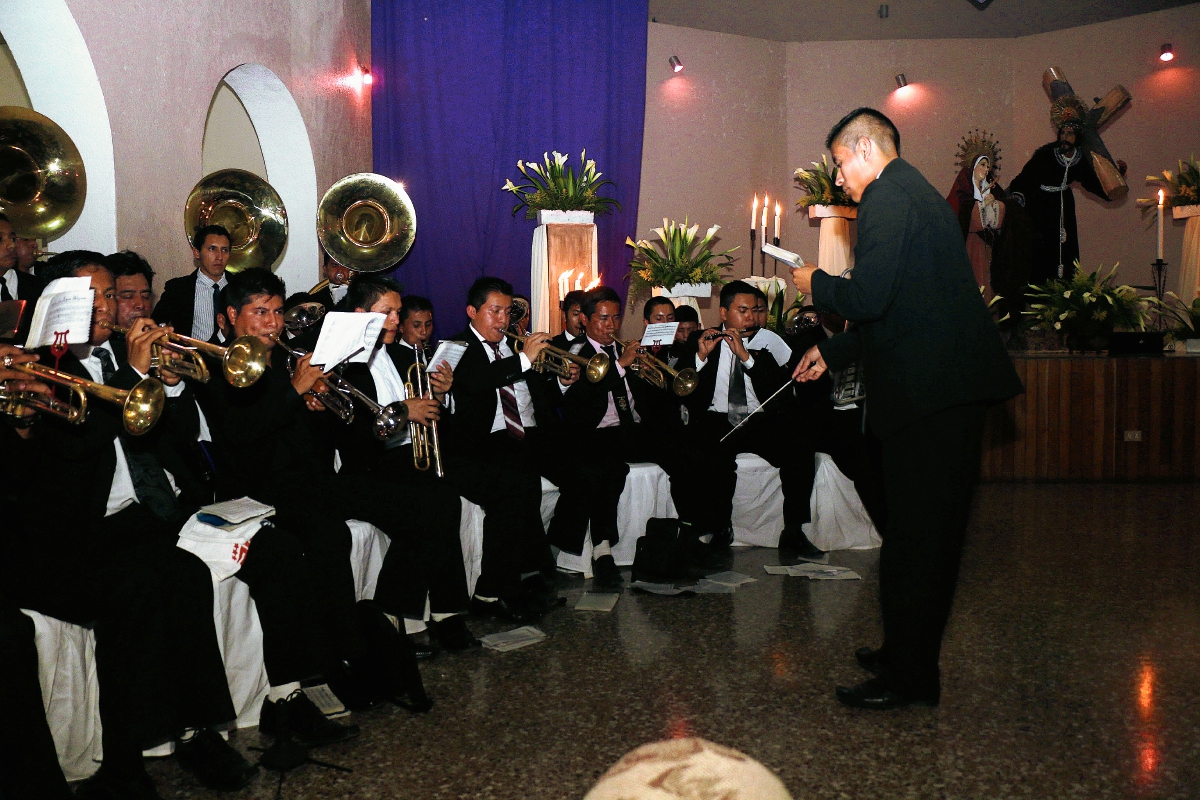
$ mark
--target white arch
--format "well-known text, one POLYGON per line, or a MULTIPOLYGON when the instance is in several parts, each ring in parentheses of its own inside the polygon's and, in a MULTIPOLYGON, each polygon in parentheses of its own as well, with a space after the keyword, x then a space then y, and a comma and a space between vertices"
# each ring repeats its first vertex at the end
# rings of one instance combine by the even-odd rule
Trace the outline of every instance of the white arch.
POLYGON ((106 253, 117 251, 117 225, 114 154, 110 121, 97 73, 82 34, 64 0, 4 0, 0 5, 0 31, 9 45, 26 87, 33 109, 53 119, 74 141, 84 161, 87 179, 87 195, 81 217, 67 232, 54 241, 54 250, 88 249, 106 253))
POLYGON ((315 224, 318 203, 315 165, 306 126, 294 99, 285 85, 269 68, 259 64, 243 64, 226 73, 223 80, 237 96, 250 118, 258 138, 267 172, 267 180, 279 194, 287 211, 289 228, 288 242, 275 273, 287 283, 289 292, 303 291, 316 282, 320 264, 320 251, 315 224))

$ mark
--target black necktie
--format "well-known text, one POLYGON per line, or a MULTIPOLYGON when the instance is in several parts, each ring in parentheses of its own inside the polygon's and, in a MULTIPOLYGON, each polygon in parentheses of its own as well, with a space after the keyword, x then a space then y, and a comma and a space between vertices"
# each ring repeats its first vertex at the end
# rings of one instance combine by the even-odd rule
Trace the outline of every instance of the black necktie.
MULTIPOLYGON (((175 494, 159 461, 152 452, 144 452, 131 448, 124 439, 119 439, 124 452, 138 501, 159 517, 168 521, 175 521, 180 512, 175 494)), ((100 360, 103 383, 108 384, 117 371, 112 355, 108 350, 102 347, 95 347, 92 351, 93 355, 100 360)))
POLYGON ((220 330, 216 316, 219 311, 219 297, 221 292, 221 288, 219 284, 213 284, 213 297, 212 301, 213 311, 213 325, 212 330, 215 332, 220 330))
POLYGON ((631 425, 635 422, 632 412, 624 378, 616 372, 617 358, 613 344, 601 347, 609 358, 610 364, 614 365, 614 374, 617 378, 613 384, 612 393, 618 416, 621 425, 631 425))
POLYGON ((730 356, 732 360, 727 397, 727 419, 731 425, 737 425, 748 416, 749 412, 745 380, 745 371, 741 361, 730 349, 730 356))

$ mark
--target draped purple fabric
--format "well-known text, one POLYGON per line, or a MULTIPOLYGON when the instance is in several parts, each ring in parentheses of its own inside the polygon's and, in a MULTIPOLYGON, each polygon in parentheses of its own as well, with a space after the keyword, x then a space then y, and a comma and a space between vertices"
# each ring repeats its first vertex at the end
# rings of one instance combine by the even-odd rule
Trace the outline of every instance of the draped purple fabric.
POLYGON ((621 211, 597 219, 600 268, 606 283, 624 295, 631 252, 624 239, 636 233, 645 101, 647 0, 456 0, 372 0, 372 43, 374 170, 402 182, 413 201, 418 221, 415 247, 392 275, 405 284, 406 292, 428 296, 434 303, 438 337, 452 335, 464 326, 466 289, 475 278, 487 274, 508 279, 519 293, 529 294, 532 233, 537 223, 511 212, 515 197, 500 190, 507 178, 518 182, 517 160, 541 159, 544 151, 568 153, 576 167, 581 149, 616 186, 604 188, 621 203, 621 211))

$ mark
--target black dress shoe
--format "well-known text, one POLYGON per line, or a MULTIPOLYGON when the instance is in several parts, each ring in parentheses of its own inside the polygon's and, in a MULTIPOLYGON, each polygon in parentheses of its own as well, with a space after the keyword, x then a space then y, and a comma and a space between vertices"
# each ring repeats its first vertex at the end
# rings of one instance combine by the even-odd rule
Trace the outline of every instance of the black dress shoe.
POLYGON ((438 647, 431 641, 422 641, 417 638, 418 634, 407 634, 405 638, 415 658, 419 661, 427 660, 433 658, 439 651, 438 647))
POLYGON ((887 710, 904 707, 933 707, 938 705, 939 697, 937 692, 926 695, 910 694, 894 690, 884 678, 878 677, 869 680, 855 687, 836 686, 836 698, 844 705, 856 708, 878 710, 887 710))
POLYGON ((785 529, 782 533, 778 545, 780 557, 785 559, 824 560, 826 553, 814 546, 799 527, 785 529))
POLYGON ((873 649, 869 647, 860 647, 855 652, 855 656, 856 660, 861 667, 871 673, 878 676, 883 674, 886 668, 885 655, 882 649, 873 649))
POLYGON ((356 606, 356 613, 360 627, 370 645, 371 651, 365 660, 365 671, 384 698, 396 705, 416 713, 422 713, 432 708, 432 702, 425 692, 417 662, 406 636, 398 631, 381 609, 369 601, 360 601, 356 606))
POLYGON ((469 630, 462 615, 455 615, 440 621, 430 621, 429 626, 430 635, 443 647, 449 652, 458 652, 481 647, 481 643, 469 630))
POLYGON ((144 770, 130 775, 115 775, 102 764, 98 771, 79 785, 74 796, 78 800, 162 800, 156 789, 154 782, 144 770))
POLYGON ((515 597, 501 597, 494 601, 483 601, 473 597, 471 604, 471 614, 479 618, 498 618, 520 624, 536 621, 540 617, 527 604, 523 598, 515 597))
POLYGON ((191 739, 177 742, 175 753, 181 767, 190 772, 207 788, 217 791, 235 791, 246 786, 257 772, 259 767, 250 763, 215 731, 207 728, 197 731, 191 739))
POLYGON ((539 574, 528 577, 521 582, 521 596, 525 604, 535 613, 549 611, 566 604, 566 598, 558 595, 557 579, 548 579, 543 575, 539 574))
POLYGON ((360 730, 357 725, 349 724, 344 725, 328 719, 312 702, 302 690, 297 690, 285 699, 273 702, 264 698, 259 727, 261 732, 276 738, 289 737, 305 748, 331 744, 348 740, 359 736, 360 730))
POLYGON ((378 690, 370 678, 358 665, 343 661, 339 667, 326 675, 328 686, 346 708, 354 712, 365 712, 381 704, 382 699, 378 690))
POLYGON ((605 555, 593 560, 593 583, 598 588, 614 588, 619 589, 624 585, 624 581, 612 555, 605 555))

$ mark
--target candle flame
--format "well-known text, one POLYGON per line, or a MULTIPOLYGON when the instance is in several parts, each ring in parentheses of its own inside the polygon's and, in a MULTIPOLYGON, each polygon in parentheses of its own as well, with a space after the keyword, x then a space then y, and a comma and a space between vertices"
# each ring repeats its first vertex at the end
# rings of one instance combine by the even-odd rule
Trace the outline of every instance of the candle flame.
POLYGON ((755 194, 753 200, 753 209, 756 213, 757 211, 758 206, 759 202, 758 199, 757 194, 755 194))
POLYGON ((781 204, 778 202, 776 202, 775 207, 775 214, 776 216, 780 216, 781 212, 781 204))
POLYGON ((595 288, 601 284, 602 274, 589 283, 584 291, 589 291, 595 288))
POLYGON ((1159 205, 1163 205, 1165 197, 1165 191, 1161 188, 1158 193, 1159 197, 1159 205))

